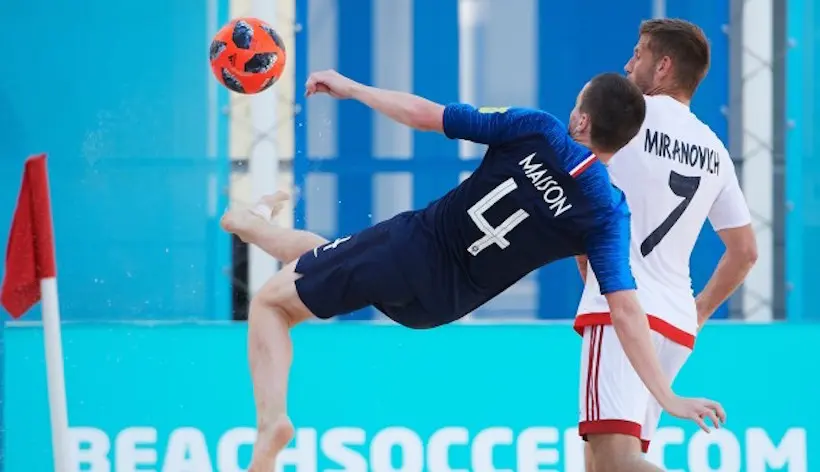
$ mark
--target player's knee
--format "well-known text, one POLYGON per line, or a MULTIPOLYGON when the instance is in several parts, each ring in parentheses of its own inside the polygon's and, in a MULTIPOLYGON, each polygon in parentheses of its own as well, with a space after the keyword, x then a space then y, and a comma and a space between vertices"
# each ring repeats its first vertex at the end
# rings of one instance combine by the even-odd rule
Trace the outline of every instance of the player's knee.
POLYGON ((264 316, 274 316, 280 318, 290 327, 294 326, 302 320, 289 306, 284 295, 284 290, 278 289, 268 291, 264 293, 262 291, 253 297, 250 303, 249 317, 249 321, 253 322, 255 317, 264 316))
POLYGON ((286 267, 265 284, 252 298, 250 303, 249 318, 257 316, 276 316, 282 318, 290 327, 304 320, 309 314, 299 300, 294 283, 298 275, 286 267))

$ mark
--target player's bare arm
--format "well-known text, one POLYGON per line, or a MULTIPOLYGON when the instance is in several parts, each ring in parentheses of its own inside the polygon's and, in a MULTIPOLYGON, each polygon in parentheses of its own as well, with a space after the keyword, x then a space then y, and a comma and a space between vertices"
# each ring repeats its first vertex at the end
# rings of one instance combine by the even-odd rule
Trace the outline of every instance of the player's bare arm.
POLYGON ((751 225, 745 225, 737 228, 731 228, 718 231, 719 236, 725 245, 726 249, 708 283, 697 297, 696 301, 699 330, 722 303, 726 301, 744 280, 755 263, 758 255, 755 235, 751 225))
POLYGON ((630 362, 641 379, 663 409, 673 416, 694 421, 706 432, 711 431, 705 420, 708 417, 716 428, 726 421, 726 412, 718 402, 706 399, 687 399, 676 396, 670 386, 669 379, 665 376, 654 348, 652 344, 648 320, 634 290, 625 290, 612 293, 606 296, 611 312, 612 323, 625 352, 630 362))
POLYGON ((419 96, 403 92, 381 89, 362 84, 346 77, 333 70, 327 70, 311 74, 306 85, 306 97, 318 93, 325 93, 340 99, 354 99, 360 102, 400 123, 418 130, 443 132, 443 122, 444 106, 419 96))
POLYGON ((650 392, 664 408, 673 400, 674 394, 662 370, 651 341, 649 324, 644 311, 639 302, 634 290, 624 290, 605 295, 611 311, 612 324, 631 363, 650 392))
POLYGON ((608 223, 586 237, 586 253, 592 271, 600 283, 599 288, 609 307, 611 323, 624 354, 637 375, 661 407, 673 416, 694 421, 706 432, 710 430, 706 422, 708 418, 717 429, 725 419, 725 412, 719 403, 705 399, 690 399, 678 397, 672 390, 670 380, 665 373, 652 340, 652 333, 646 311, 638 300, 635 281, 630 262, 631 219, 628 213, 621 213, 619 218, 610 218, 608 223))
POLYGON ((728 165, 723 188, 710 208, 708 216, 710 222, 725 245, 725 251, 715 271, 706 286, 695 300, 697 312, 697 330, 701 329, 703 325, 715 311, 742 283, 757 259, 757 245, 751 223, 751 216, 744 196, 738 182, 733 165, 728 165))

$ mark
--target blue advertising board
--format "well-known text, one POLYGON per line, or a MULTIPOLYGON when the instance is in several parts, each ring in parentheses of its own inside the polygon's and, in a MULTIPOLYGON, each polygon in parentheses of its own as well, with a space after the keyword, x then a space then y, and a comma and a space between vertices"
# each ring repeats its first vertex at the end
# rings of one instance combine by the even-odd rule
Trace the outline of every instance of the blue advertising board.
MULTIPOLYGON (((289 399, 290 414, 297 428, 296 439, 280 458, 279 471, 477 471, 582 471, 582 448, 576 432, 580 340, 568 324, 460 325, 419 332, 399 327, 351 323, 298 326, 293 332, 295 352, 289 399)), ((246 360, 246 325, 159 325, 97 324, 66 326, 63 335, 74 470, 95 471, 231 472, 246 470, 254 437, 254 403, 246 360)), ((707 328, 674 387, 681 394, 713 397, 725 404, 729 417, 726 428, 706 435, 691 424, 664 418, 650 450, 650 458, 671 471, 763 472, 776 470, 805 472, 820 459, 820 407, 816 401, 820 383, 815 375, 813 344, 820 334, 820 326, 770 325, 715 325, 707 328)), ((49 470, 50 440, 42 336, 40 327, 15 327, 7 329, 5 472, 49 470)))

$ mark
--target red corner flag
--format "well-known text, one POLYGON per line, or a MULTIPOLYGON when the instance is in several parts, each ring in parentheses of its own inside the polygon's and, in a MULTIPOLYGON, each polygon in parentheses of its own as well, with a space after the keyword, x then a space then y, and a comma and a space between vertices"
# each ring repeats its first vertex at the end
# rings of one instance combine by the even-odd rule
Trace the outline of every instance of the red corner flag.
POLYGON ((31 157, 26 161, 22 185, 13 219, 7 248, 4 279, 0 291, 0 302, 14 318, 20 317, 41 299, 41 280, 56 277, 56 268, 46 160, 45 154, 31 157))
POLYGON ((22 185, 12 223, 7 250, 5 277, 0 288, 0 302, 15 319, 21 316, 42 298, 43 302, 43 324, 49 405, 52 437, 52 446, 55 472, 68 472, 70 463, 69 434, 59 308, 57 290, 55 255, 45 154, 29 158, 26 162, 22 185))

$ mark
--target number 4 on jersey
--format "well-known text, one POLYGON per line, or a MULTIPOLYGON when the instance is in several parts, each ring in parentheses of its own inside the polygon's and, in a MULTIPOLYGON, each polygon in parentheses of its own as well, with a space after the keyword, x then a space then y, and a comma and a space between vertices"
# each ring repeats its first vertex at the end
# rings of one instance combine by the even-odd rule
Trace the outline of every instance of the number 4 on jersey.
POLYGON ((530 215, 521 208, 516 211, 497 227, 493 227, 484 216, 485 212, 505 196, 517 189, 517 184, 510 178, 503 182, 467 210, 470 217, 484 235, 468 247, 468 251, 471 255, 475 256, 488 247, 494 244, 505 250, 510 244, 505 236, 530 215))
POLYGON ((697 176, 685 176, 672 171, 670 175, 668 184, 673 193, 683 199, 672 211, 667 217, 642 243, 640 248, 642 256, 646 256, 653 251, 656 246, 661 242, 681 217, 693 199, 700 185, 701 177, 697 176))

